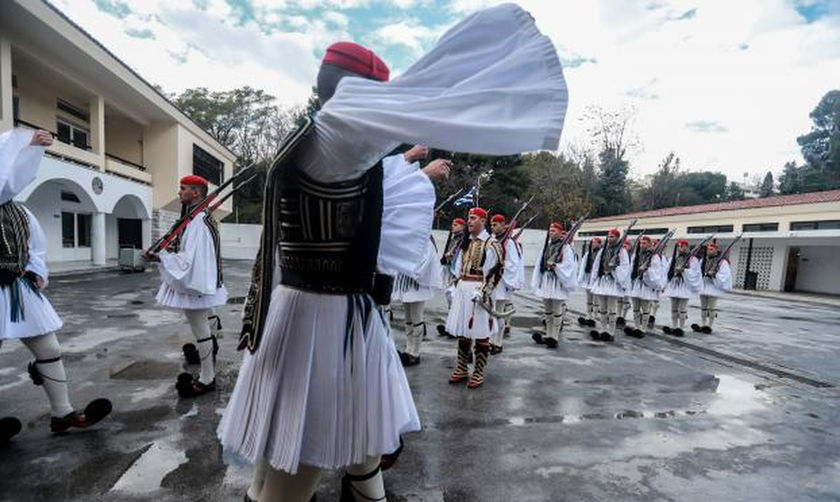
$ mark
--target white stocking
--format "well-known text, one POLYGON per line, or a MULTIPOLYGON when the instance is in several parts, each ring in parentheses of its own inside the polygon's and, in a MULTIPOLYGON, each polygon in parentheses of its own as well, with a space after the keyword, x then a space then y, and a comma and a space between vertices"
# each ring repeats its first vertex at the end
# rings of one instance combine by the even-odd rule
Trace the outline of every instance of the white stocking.
POLYGON ((35 337, 23 338, 22 341, 38 361, 53 361, 44 363, 36 362, 35 366, 37 370, 43 377, 43 386, 50 402, 52 416, 58 418, 63 417, 74 411, 70 403, 67 383, 67 379, 63 362, 60 358, 61 350, 55 333, 35 337))
POLYGON ((369 457, 365 463, 347 467, 346 471, 349 476, 354 477, 368 477, 363 480, 351 480, 350 482, 354 498, 357 502, 382 501, 386 501, 383 478, 382 474, 379 468, 380 457, 369 457), (376 473, 369 477, 371 473, 376 473))
POLYGON ((708 296, 708 327, 711 328, 717 318, 718 314, 717 306, 718 298, 714 296, 708 296))
POLYGON ((322 473, 319 469, 301 464, 298 468, 297 474, 292 474, 266 466, 263 487, 258 502, 309 502, 316 489, 322 473))
POLYGON ((199 379, 199 383, 209 384, 215 379, 215 372, 213 356, 213 342, 211 335, 210 324, 207 318, 212 314, 212 310, 208 309, 201 309, 199 310, 186 310, 184 311, 191 327, 192 332, 196 340, 196 344, 201 362, 201 367, 199 379))
POLYGON ((267 461, 260 459, 256 465, 255 472, 250 485, 247 491, 247 497, 256 502, 258 500, 262 491, 264 484, 268 467, 267 461))

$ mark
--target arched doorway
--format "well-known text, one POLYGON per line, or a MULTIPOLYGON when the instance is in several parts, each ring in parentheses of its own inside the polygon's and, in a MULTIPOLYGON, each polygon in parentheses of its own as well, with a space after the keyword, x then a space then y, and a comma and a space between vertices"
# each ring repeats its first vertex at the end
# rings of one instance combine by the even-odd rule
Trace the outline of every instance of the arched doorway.
POLYGON ((142 201, 137 195, 127 194, 120 198, 114 207, 113 212, 107 216, 106 221, 107 232, 109 236, 108 241, 108 254, 109 258, 118 256, 119 248, 143 249, 150 244, 150 216, 142 201))
POLYGON ((45 234, 47 242, 47 262, 68 261, 88 261, 92 259, 92 244, 96 236, 92 218, 100 211, 90 196, 82 186, 69 179, 57 178, 46 181, 34 189, 24 203, 37 219, 45 234))

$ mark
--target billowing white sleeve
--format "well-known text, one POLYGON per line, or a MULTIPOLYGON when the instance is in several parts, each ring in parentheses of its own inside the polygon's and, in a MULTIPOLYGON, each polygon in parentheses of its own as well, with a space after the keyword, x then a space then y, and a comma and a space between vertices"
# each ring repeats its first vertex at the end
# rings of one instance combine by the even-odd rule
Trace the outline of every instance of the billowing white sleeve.
POLYGON ((531 290, 537 291, 541 288, 542 278, 542 274, 540 270, 543 255, 545 251, 545 245, 540 250, 533 268, 531 282, 531 290))
POLYGON ((562 260, 554 265, 554 272, 562 287, 568 291, 574 291, 576 288, 576 275, 577 263, 576 256, 573 249, 568 244, 563 247, 562 260))
POLYGON ((214 243, 211 234, 203 219, 207 213, 202 214, 189 223, 181 240, 182 244, 181 248, 176 254, 166 251, 160 252, 160 270, 164 281, 176 291, 193 294, 214 294, 217 289, 217 267, 214 243))
POLYGON ((532 17, 518 6, 504 4, 477 12, 457 24, 441 37, 436 46, 401 75, 387 83, 348 76, 341 80, 333 97, 325 104, 316 117, 314 134, 307 140, 299 166, 312 177, 323 181, 354 178, 402 143, 421 144, 442 150, 498 155, 545 149, 557 150, 568 103, 568 92, 560 62, 551 40, 539 32, 532 17))
POLYGON ((34 273, 43 279, 45 283, 45 288, 49 274, 46 262, 47 243, 45 235, 38 221, 28 209, 24 208, 28 217, 30 233, 29 240, 29 258, 24 270, 34 273))
POLYGON ((11 200, 36 178, 45 149, 41 146, 30 146, 34 131, 25 129, 13 129, 0 135, 0 204, 5 203, 11 200))
POLYGON ((589 280, 589 288, 594 287, 598 280, 598 272, 600 269, 600 264, 603 254, 604 247, 602 246, 598 251, 593 262, 589 280))
POLYGON ((683 272, 682 276, 690 291, 696 293, 700 291, 702 287, 702 271, 700 262, 696 257, 692 256, 689 260, 689 265, 683 272))
POLYGON ((613 270, 613 277, 619 285, 625 289, 630 289, 630 280, 631 270, 629 256, 625 249, 621 249, 619 253, 619 265, 613 270))
POLYGON ((577 278, 578 284, 583 285, 585 278, 585 265, 588 259, 589 252, 585 252, 581 260, 578 265, 578 269, 577 278))
POLYGON ((523 288, 522 279, 520 274, 521 258, 519 251, 515 243, 512 239, 508 239, 505 244, 505 261, 503 275, 502 279, 506 287, 510 290, 517 290, 523 288))
POLYGON ((667 282, 667 270, 664 264, 664 259, 657 255, 651 257, 649 266, 645 273, 643 278, 646 285, 655 290, 663 290, 667 282))
POLYGON ((390 161, 387 168, 384 164, 382 222, 380 234, 380 244, 377 264, 380 271, 394 275, 399 271, 415 279, 421 273, 434 219, 435 190, 429 178, 412 164, 405 162, 402 155, 385 158, 390 161))
POLYGON ((732 287, 732 277, 731 268, 728 260, 722 259, 719 264, 717 272, 714 278, 714 285, 719 289, 725 291, 731 291, 732 287))

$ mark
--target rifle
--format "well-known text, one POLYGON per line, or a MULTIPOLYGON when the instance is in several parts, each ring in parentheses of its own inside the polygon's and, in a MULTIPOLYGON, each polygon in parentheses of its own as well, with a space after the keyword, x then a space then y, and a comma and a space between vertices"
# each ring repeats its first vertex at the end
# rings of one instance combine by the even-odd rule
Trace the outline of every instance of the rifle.
POLYGON ((654 256, 660 253, 666 246, 668 242, 676 231, 670 229, 654 248, 651 253, 648 257, 642 264, 639 268, 645 269, 649 266, 651 261, 654 256))
POLYGON ((530 223, 532 223, 541 213, 537 212, 522 225, 518 228, 516 232, 512 237, 513 240, 517 242, 521 235, 530 223))
POLYGON ((717 272, 719 265, 720 261, 725 258, 735 244, 740 241, 744 234, 738 234, 735 238, 716 258, 714 265, 715 272, 717 272))
POLYGON ((689 257, 696 256, 697 253, 706 245, 715 238, 715 234, 713 234, 709 236, 692 248, 689 254, 689 257))
MULTIPOLYGON (((504 250, 504 242, 510 238, 513 231, 516 225, 516 221, 522 213, 534 199, 534 196, 531 196, 520 208, 509 221, 507 228, 500 241, 504 250)), ((533 217, 529 222, 533 220, 533 217)))
MULTIPOLYGON (((573 240, 575 235, 585 221, 588 216, 588 212, 587 214, 583 216, 573 223, 563 238, 559 247, 557 255, 553 261, 555 263, 562 261, 562 256, 563 248, 573 240)), ((548 233, 546 238, 548 240, 548 233)), ((546 245, 548 243, 546 240, 546 245)))
POLYGON ((443 207, 459 195, 464 191, 463 187, 457 191, 446 198, 442 203, 437 206, 434 210, 435 213, 439 212, 443 207))
POLYGON ((159 252, 167 248, 173 240, 183 233, 189 223, 204 210, 208 209, 212 212, 243 186, 247 183, 253 180, 256 176, 256 172, 251 172, 255 164, 252 163, 218 186, 215 190, 208 194, 196 205, 194 209, 177 220, 172 229, 163 235, 148 248, 144 254, 148 255, 159 252), (230 192, 220 199, 214 202, 221 192, 233 183, 237 183, 230 192))
MULTIPOLYGON (((614 268, 618 265, 617 261, 619 260, 621 249, 623 249, 624 242, 625 242, 630 231, 635 226, 639 219, 633 219, 624 231, 617 245, 618 252, 612 257, 608 266, 614 268)), ((607 245, 605 242, 605 249, 607 245)))

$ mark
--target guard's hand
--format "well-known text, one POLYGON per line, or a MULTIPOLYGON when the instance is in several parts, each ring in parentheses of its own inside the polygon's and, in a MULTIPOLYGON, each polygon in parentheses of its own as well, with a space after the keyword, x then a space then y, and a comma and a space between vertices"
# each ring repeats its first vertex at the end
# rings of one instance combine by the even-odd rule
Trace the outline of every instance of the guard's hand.
POLYGON ((46 285, 46 284, 45 280, 41 277, 36 275, 35 278, 35 285, 38 290, 43 290, 46 285))
POLYGON ((447 180, 449 176, 451 167, 451 161, 444 159, 435 159, 421 170, 433 181, 447 180))
POLYGON ((45 130, 39 129, 35 131, 34 130, 30 144, 30 145, 35 146, 48 146, 52 145, 53 141, 52 134, 45 130))
POLYGON ((428 147, 421 145, 416 145, 404 153, 404 158, 406 162, 412 163, 417 161, 422 160, 428 157, 430 150, 428 147))
POLYGON ((144 252, 142 256, 146 261, 153 262, 160 262, 159 254, 150 252, 144 252))

